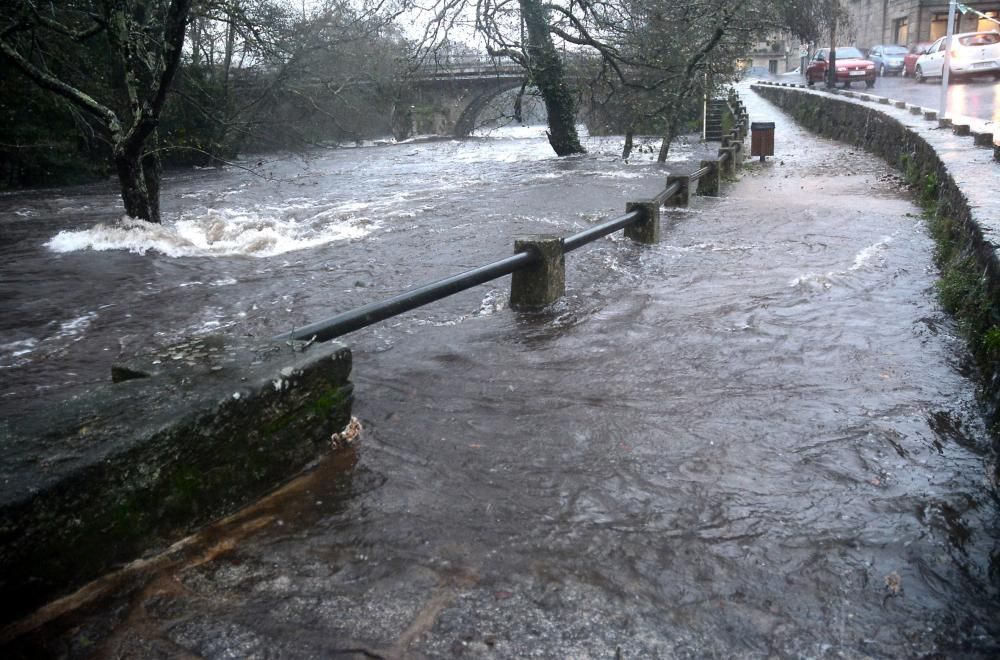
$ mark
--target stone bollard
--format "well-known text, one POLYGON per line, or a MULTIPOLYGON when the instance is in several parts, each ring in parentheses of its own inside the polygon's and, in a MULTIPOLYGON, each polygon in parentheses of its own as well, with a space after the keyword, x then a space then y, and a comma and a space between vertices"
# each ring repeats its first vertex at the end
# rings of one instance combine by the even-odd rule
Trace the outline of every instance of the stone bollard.
POLYGON ((992 132, 983 132, 977 131, 972 133, 975 146, 980 147, 992 147, 994 143, 994 136, 992 132))
POLYGON ((921 115, 923 111, 923 108, 919 106, 913 105, 914 106, 909 106, 909 113, 913 115, 921 115))
POLYGON ((966 124, 953 124, 953 131, 956 136, 965 137, 971 135, 971 129, 970 125, 966 124))
POLYGON ((666 183, 668 187, 675 182, 680 184, 680 190, 674 195, 664 202, 664 206, 669 207, 687 207, 690 202, 691 177, 688 175, 668 175, 666 183))
POLYGON ((879 97, 878 102, 881 104, 885 105, 889 105, 892 101, 887 97, 879 97))
POLYGON ((728 145, 719 150, 719 155, 720 161, 725 155, 726 159, 722 166, 721 170, 722 174, 728 177, 735 177, 737 164, 736 153, 737 148, 736 145, 728 145))
POLYGON ((937 111, 929 110, 924 110, 923 117, 925 120, 932 121, 936 120, 938 115, 937 111))
POLYGON ((718 196, 720 188, 720 169, 718 160, 702 160, 700 163, 700 168, 709 168, 708 173, 699 178, 696 194, 703 196, 718 196))
POLYGON ((656 200, 646 199, 626 203, 626 214, 639 209, 645 213, 645 218, 643 222, 630 225, 624 229, 624 236, 637 242, 645 244, 655 244, 660 242, 660 206, 656 200))
POLYGON ((907 103, 904 101, 895 101, 894 104, 895 107, 900 109, 904 109, 907 107, 907 103))
POLYGON ((510 300, 511 309, 536 309, 552 303, 565 294, 565 262, 562 237, 548 235, 523 236, 515 240, 514 253, 528 251, 537 255, 540 259, 534 266, 516 271, 512 274, 510 300))
POLYGON ((939 117, 938 124, 939 128, 951 128, 953 124, 953 120, 949 118, 943 117, 939 117))
POLYGON ((997 162, 1000 162, 1000 145, 996 144, 994 144, 993 149, 993 160, 997 162))

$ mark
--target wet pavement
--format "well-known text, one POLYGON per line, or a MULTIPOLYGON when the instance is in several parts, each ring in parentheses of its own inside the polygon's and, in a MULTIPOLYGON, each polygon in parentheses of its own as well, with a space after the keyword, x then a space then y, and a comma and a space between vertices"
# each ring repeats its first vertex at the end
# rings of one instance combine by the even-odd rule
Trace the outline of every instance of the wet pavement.
MULTIPOLYGON (((592 658, 711 657, 995 657, 1000 651, 1000 531, 987 436, 975 400, 975 381, 962 340, 934 298, 933 244, 898 174, 870 155, 807 134, 753 93, 744 93, 752 121, 776 121, 778 155, 763 165, 752 161, 720 198, 696 199, 688 210, 669 211, 662 244, 645 248, 614 236, 567 257, 567 298, 540 314, 518 314, 506 308, 502 282, 437 309, 354 335, 357 414, 365 430, 349 451, 325 462, 275 496, 159 558, 151 559, 30 621, 8 654, 74 657, 555 657, 592 658)), ((535 197, 582 205, 595 178, 556 170, 559 179, 535 197)), ((543 214, 561 235, 628 200, 607 200, 558 226, 559 209, 543 214)), ((479 265, 470 243, 443 240, 436 244, 445 261, 479 265)), ((664 172, 649 167, 621 195, 658 192, 664 172)), ((403 279, 425 281, 420 267, 406 267, 403 279)), ((495 250, 501 242, 484 233, 480 242, 495 250)), ((316 312, 319 292, 303 307, 316 312)))

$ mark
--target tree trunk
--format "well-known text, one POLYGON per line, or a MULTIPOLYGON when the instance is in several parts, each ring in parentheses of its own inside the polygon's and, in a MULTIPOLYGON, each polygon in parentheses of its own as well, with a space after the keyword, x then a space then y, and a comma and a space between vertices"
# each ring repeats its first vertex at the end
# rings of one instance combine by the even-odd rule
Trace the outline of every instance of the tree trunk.
POLYGON ((156 223, 160 222, 158 207, 158 201, 153 202, 148 187, 148 176, 146 176, 141 158, 131 156, 125 153, 117 153, 115 157, 115 163, 121 189, 121 194, 126 214, 130 217, 156 223))
POLYGON ((147 140, 151 149, 121 147, 115 150, 115 163, 126 213, 130 217, 154 223, 161 223, 159 196, 161 173, 160 159, 155 151, 158 141, 155 131, 147 140))
POLYGON ((630 156, 633 149, 633 135, 634 131, 630 128, 626 130, 625 137, 625 143, 623 149, 622 156, 622 160, 627 160, 630 156))
POLYGON ((586 152, 580 143, 576 128, 576 110, 574 97, 567 87, 562 62, 554 46, 549 29, 546 9, 536 0, 519 0, 522 16, 527 32, 525 48, 528 59, 529 72, 545 103, 548 119, 548 140, 556 154, 562 156, 586 152))

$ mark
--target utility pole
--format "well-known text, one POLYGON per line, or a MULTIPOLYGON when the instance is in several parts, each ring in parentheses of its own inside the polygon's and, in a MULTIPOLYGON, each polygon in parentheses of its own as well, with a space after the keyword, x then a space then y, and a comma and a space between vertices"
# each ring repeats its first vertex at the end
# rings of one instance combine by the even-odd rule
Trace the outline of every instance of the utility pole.
POLYGON ((954 32, 954 23, 956 7, 956 0, 950 0, 949 6, 947 30, 945 44, 945 52, 941 82, 941 87, 939 107, 939 117, 945 118, 947 110, 947 97, 950 71, 951 51, 952 40, 954 32))

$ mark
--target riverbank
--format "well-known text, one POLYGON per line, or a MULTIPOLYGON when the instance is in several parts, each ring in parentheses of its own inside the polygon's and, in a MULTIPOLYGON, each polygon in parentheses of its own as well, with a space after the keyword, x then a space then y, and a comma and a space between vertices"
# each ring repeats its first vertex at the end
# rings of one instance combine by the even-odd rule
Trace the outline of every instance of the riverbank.
MULTIPOLYGON (((872 155, 809 134, 765 101, 746 95, 752 120, 776 122, 778 155, 764 164, 751 163, 719 198, 697 198, 690 208, 665 212, 662 244, 646 247, 611 238, 575 252, 567 262, 567 297, 541 314, 516 314, 507 309, 503 285, 473 292, 354 336, 356 413, 365 429, 347 464, 325 465, 232 524, 213 528, 180 561, 141 566, 117 589, 63 612, 20 640, 14 652, 131 653, 441 656, 459 653, 487 657, 822 656, 994 655, 998 651, 993 559, 997 506, 984 486, 989 447, 958 329, 934 298, 933 243, 919 220, 920 210, 899 174, 872 155)), ((531 160, 527 143, 476 151, 396 155, 387 176, 441 193, 435 213, 421 213, 411 198, 400 204, 417 215, 357 240, 335 255, 321 249, 287 270, 313 273, 324 295, 284 302, 309 319, 333 298, 346 306, 428 278, 429 264, 448 273, 511 249, 510 232, 567 233, 662 187, 665 171, 597 159, 531 160), (453 194, 438 185, 459 180, 446 164, 474 161, 453 194)))

